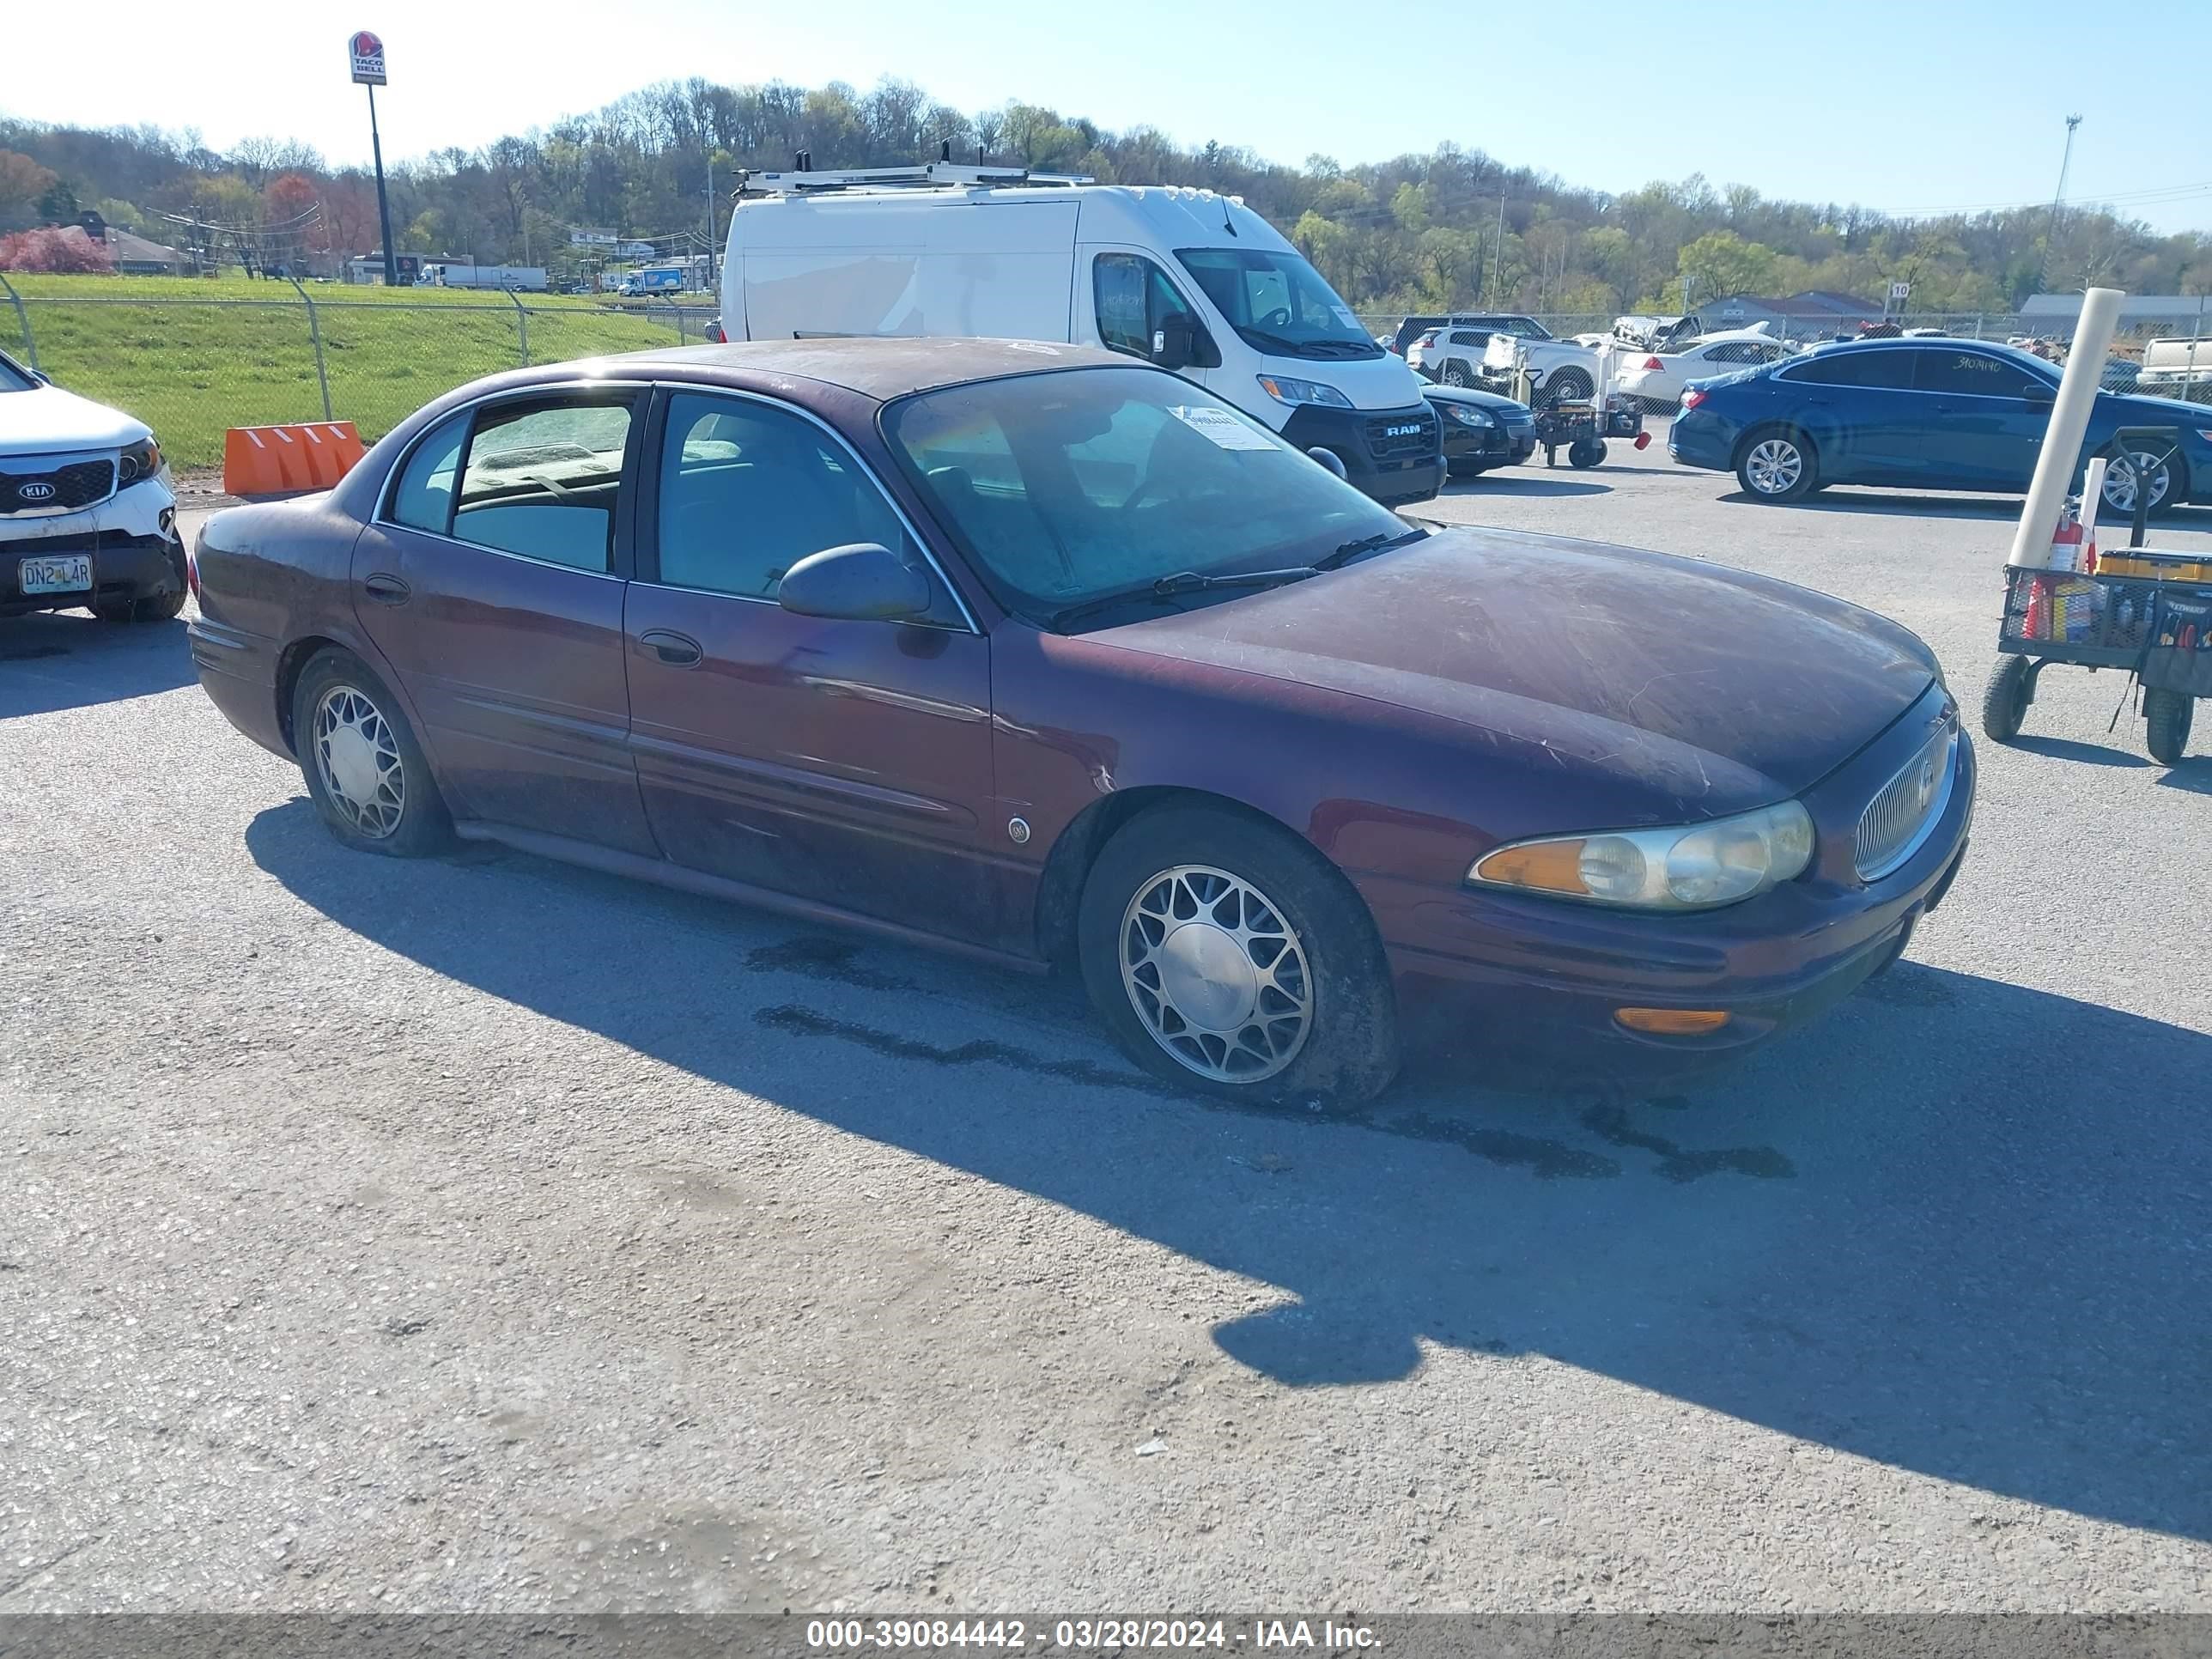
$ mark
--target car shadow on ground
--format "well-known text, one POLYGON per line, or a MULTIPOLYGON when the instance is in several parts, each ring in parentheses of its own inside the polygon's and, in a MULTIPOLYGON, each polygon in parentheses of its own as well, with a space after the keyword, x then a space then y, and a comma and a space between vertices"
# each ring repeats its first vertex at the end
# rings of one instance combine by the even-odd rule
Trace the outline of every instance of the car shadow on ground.
POLYGON ((2160 786, 2204 795, 2212 795, 2212 757, 2185 757, 2178 766, 2167 769, 2158 781, 2160 786))
POLYGON ((2022 734, 2011 738, 2004 746, 2017 750, 2069 763, 2138 770, 2154 764, 2148 757, 2120 749, 2066 738, 2022 734))
POLYGON ((1521 471, 1487 471, 1474 477, 1449 481, 1442 493, 1446 496, 1484 496, 1507 495, 1563 497, 1609 493, 1612 486, 1583 478, 1547 477, 1540 467, 1533 476, 1521 471))
MULTIPOLYGON (((2212 1249, 2205 1229, 2212 1155, 2204 1125, 2212 1036, 2111 1008, 1905 962, 1813 1026, 1727 1074, 1638 1096, 1516 1096, 1431 1073, 1348 1116, 1204 1102, 1152 1084, 1103 1043, 1068 990, 512 854, 408 864, 346 854, 298 799, 257 816, 246 837, 258 866, 331 921, 445 977, 727 1088, 1058 1205, 1279 1292, 1277 1304, 1218 1324, 1213 1340, 1235 1361, 1290 1386, 1384 1385, 1411 1376, 1434 1346, 1504 1365, 1560 1362, 1820 1445, 1921 1474, 2126 1524, 2212 1539, 2212 1249)), ((696 1139, 696 1125, 744 1123, 735 1094, 727 1115, 687 1115, 674 1157, 742 1158, 744 1142, 696 1139)), ((410 1119, 386 1133, 435 1133, 410 1119)))
POLYGON ((141 624, 106 623, 83 611, 39 612, 0 621, 0 719, 53 712, 173 690, 195 682, 184 620, 141 624))

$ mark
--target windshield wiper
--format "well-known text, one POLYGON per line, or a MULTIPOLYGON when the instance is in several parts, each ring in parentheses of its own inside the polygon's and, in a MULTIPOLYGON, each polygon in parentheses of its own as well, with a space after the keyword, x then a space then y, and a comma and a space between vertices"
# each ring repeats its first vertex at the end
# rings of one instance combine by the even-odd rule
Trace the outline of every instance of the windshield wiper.
POLYGON ((1333 569, 1363 554, 1399 545, 1416 538, 1425 538, 1432 532, 1416 526, 1400 532, 1380 532, 1340 544, 1331 552, 1315 561, 1313 568, 1317 570, 1333 569))
POLYGON ((1103 595, 1073 605, 1051 615, 1047 624, 1056 631, 1074 620, 1126 603, 1141 600, 1164 601, 1182 594, 1216 589, 1272 586, 1302 580, 1320 574, 1320 565, 1212 574, 1185 571, 1164 576, 1144 586, 1103 595))

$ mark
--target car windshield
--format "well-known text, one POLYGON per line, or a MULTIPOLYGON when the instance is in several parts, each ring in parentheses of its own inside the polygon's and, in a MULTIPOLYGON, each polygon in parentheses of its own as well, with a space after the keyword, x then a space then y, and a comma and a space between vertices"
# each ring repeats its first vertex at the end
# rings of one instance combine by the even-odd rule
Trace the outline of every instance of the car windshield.
POLYGON ((29 373, 3 354, 0 354, 0 392, 34 390, 40 383, 29 373))
POLYGON ((1354 313, 1304 258, 1292 252, 1236 248, 1178 249, 1176 256, 1239 336, 1256 349, 1270 355, 1329 359, 1372 358, 1384 354, 1354 313))
MULTIPOLYGON (((898 460, 997 597, 1013 612, 1042 623, 1115 594, 1129 597, 1121 621, 1170 603, 1152 584, 1175 575, 1219 576, 1307 567, 1353 544, 1413 534, 1404 522, 1243 415, 1177 376, 1136 367, 1060 370, 953 386, 908 397, 887 408, 882 422, 898 460)), ((1085 617, 1086 627, 1117 620, 1117 608, 1105 605, 1085 617)), ((1200 590, 1172 596, 1179 606, 1224 596, 1200 590)))

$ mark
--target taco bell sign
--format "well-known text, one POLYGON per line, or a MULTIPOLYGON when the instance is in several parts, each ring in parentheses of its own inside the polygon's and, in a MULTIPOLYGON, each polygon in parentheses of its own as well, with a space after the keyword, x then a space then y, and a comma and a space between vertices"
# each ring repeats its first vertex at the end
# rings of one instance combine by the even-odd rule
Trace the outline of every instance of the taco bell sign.
POLYGON ((360 31, 349 37, 349 47, 352 81, 356 83, 374 86, 386 84, 385 47, 380 37, 368 31, 360 31))

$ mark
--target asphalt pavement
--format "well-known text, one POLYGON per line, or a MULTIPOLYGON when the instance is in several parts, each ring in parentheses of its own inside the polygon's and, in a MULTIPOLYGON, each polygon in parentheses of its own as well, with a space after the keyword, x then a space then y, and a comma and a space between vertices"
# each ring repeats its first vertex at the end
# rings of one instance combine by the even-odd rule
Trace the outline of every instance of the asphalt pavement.
MULTIPOLYGON (((1972 854, 1951 896, 1893 974, 1734 1071, 1638 1099, 1505 1091, 1480 1074, 1423 1073, 1352 1120, 1220 1109, 1146 1085, 1065 989, 494 850, 414 864, 346 854, 319 827, 294 769, 234 734, 191 682, 181 623, 121 631, 76 613, 0 622, 0 1611, 297 1609, 2212 1609, 2212 729, 2177 769, 2150 763, 2116 675, 2051 671, 2016 747, 1986 744, 1972 854)), ((1665 549, 1776 574, 1887 611, 1923 634, 1971 709, 1990 665, 2014 502, 1838 491, 1784 510, 1620 445, 1595 471, 1523 467, 1450 490, 1437 516, 1665 549)), ((2160 538, 2212 545, 2212 509, 2195 508, 2160 538)))

